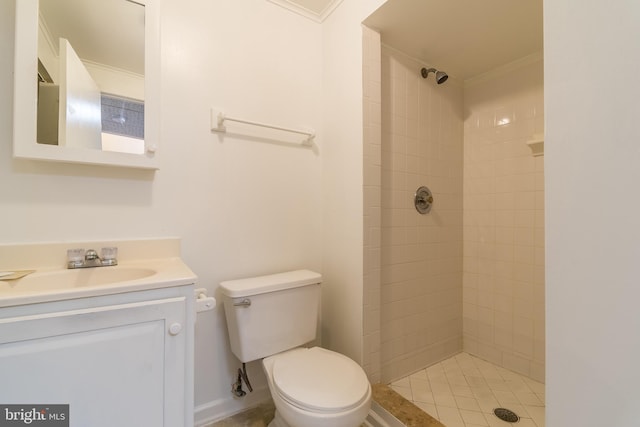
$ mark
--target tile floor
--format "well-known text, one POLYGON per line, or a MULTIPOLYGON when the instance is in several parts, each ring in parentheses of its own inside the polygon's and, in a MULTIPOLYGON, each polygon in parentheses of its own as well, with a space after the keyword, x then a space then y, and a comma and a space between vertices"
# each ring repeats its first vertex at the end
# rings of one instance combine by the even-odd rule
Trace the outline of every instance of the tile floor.
POLYGON ((544 384, 497 366, 466 353, 461 353, 391 384, 393 389, 448 427, 544 427, 545 409, 544 384), (504 407, 516 413, 521 419, 517 424, 507 423, 497 418, 493 413, 495 407, 504 407))

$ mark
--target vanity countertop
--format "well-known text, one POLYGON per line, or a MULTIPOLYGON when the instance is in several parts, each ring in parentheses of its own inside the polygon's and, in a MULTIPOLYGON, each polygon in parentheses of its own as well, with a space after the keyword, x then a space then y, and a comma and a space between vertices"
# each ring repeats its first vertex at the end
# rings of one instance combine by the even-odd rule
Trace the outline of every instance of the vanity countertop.
POLYGON ((0 307, 4 307, 113 294, 194 284, 197 278, 193 272, 184 264, 180 258, 161 259, 123 262, 116 266, 75 269, 54 269, 50 268, 38 269, 34 272, 16 280, 0 281, 0 307))
POLYGON ((196 284, 197 277, 180 258, 180 241, 175 238, 123 241, 75 242, 59 243, 34 243, 14 245, 0 245, 0 271, 9 272, 17 272, 23 270, 32 270, 33 272, 13 280, 4 280, 0 276, 0 308, 29 304, 115 294, 196 284), (66 251, 72 248, 99 248, 112 246, 119 248, 118 265, 70 269, 66 269, 66 251))

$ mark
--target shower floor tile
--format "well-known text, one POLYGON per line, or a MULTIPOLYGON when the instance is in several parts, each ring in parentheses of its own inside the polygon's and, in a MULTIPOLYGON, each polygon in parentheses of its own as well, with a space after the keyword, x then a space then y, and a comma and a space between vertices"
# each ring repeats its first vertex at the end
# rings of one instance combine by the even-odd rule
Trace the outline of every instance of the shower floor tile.
POLYGON ((516 425, 520 427, 544 427, 545 398, 544 393, 544 384, 495 365, 466 353, 461 353, 390 384, 391 388, 448 427, 506 427, 516 425), (517 424, 502 421, 493 414, 493 410, 498 407, 503 407, 516 413, 521 418, 517 424))

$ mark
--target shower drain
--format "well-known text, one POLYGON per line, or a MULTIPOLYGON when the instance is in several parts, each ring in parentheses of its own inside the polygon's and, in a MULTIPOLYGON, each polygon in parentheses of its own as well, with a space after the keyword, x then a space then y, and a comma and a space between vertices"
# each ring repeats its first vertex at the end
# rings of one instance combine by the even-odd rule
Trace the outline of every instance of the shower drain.
POLYGON ((506 422, 513 423, 518 422, 519 420, 519 416, 512 411, 508 409, 504 408, 498 408, 494 409, 494 414, 500 419, 506 422))

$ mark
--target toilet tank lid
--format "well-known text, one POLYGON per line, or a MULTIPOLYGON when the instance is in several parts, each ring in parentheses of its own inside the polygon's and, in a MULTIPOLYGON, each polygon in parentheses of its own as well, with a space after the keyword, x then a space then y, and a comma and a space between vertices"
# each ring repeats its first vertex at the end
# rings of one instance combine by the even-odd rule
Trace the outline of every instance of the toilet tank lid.
POLYGON ((318 273, 308 270, 297 270, 286 272, 256 277, 225 281, 221 282, 220 286, 223 294, 233 298, 250 296, 270 292, 288 289, 307 285, 318 284, 322 282, 322 276, 318 273))

